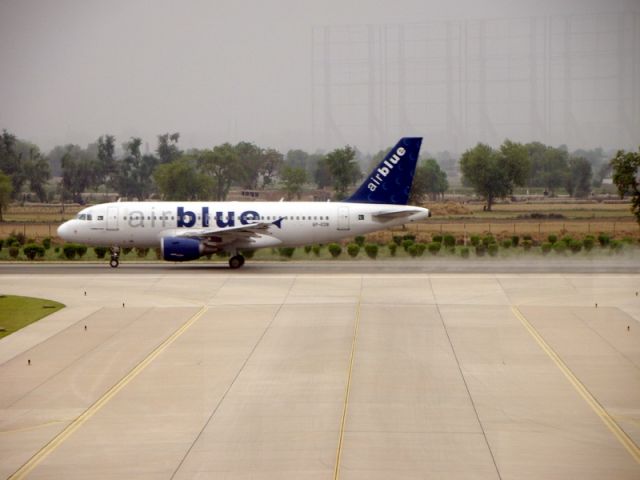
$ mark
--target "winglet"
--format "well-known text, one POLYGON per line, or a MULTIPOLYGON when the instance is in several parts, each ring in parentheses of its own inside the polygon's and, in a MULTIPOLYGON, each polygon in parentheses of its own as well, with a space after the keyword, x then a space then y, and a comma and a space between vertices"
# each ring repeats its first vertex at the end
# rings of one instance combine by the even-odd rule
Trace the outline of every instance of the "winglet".
POLYGON ((354 203, 394 204, 401 205, 406 205, 408 200, 418 159, 422 141, 422 137, 404 137, 391 149, 380 163, 370 174, 354 194, 344 201, 354 203))

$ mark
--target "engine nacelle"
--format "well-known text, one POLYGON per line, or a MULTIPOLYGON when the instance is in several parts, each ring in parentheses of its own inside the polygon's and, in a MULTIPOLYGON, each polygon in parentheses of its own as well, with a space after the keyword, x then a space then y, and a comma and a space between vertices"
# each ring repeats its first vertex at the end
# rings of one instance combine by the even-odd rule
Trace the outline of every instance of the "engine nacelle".
POLYGON ((206 254, 204 246, 200 241, 192 238, 178 237, 165 237, 161 239, 161 247, 163 259, 167 261, 188 261, 195 260, 206 254))

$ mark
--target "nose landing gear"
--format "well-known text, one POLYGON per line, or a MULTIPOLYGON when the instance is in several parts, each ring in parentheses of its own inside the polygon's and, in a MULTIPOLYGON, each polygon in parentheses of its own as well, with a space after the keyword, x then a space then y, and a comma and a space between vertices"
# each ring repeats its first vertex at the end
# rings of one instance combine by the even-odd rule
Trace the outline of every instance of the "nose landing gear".
POLYGON ((111 257, 110 262, 110 266, 113 268, 117 268, 119 265, 119 254, 120 248, 117 246, 112 246, 110 249, 111 257))

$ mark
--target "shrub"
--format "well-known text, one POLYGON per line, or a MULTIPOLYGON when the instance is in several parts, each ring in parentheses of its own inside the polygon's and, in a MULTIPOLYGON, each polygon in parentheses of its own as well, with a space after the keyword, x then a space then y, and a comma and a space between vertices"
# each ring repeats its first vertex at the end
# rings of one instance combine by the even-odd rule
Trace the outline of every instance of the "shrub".
POLYGON ((136 254, 138 258, 144 258, 147 256, 149 249, 149 248, 136 247, 136 254))
POLYGON ((412 258, 416 257, 417 255, 417 248, 415 243, 413 243, 407 247, 407 251, 412 258))
POLYGON ((412 234, 406 234, 402 236, 402 240, 410 240, 413 242, 415 242, 416 238, 416 236, 412 234))
POLYGON ((622 251, 624 247, 624 242, 622 242, 618 240, 610 240, 609 247, 612 252, 618 253, 622 251))
POLYGON ((313 245, 311 249, 315 256, 319 256, 321 252, 321 246, 319 245, 313 245))
POLYGON ((471 235, 470 240, 471 245, 475 247, 476 246, 480 244, 480 237, 477 235, 471 235))
POLYGON ((524 241, 523 239, 522 245, 525 251, 529 251, 532 247, 532 241, 530 240, 525 239, 524 241))
POLYGON ((11 258, 16 259, 18 256, 20 251, 19 247, 15 246, 16 245, 11 245, 9 248, 9 254, 11 258))
POLYGON ((30 260, 35 260, 36 256, 40 258, 44 257, 45 251, 44 247, 35 243, 27 243, 23 248, 23 252, 26 257, 30 260))
POLYGON ((510 239, 503 239, 501 243, 502 247, 507 249, 512 247, 512 240, 510 239))
POLYGON ((417 243, 415 244, 417 256, 421 257, 424 253, 427 247, 428 246, 424 243, 417 243))
POLYGON ((95 254, 98 259, 104 259, 108 250, 110 250, 106 247, 94 247, 93 249, 95 254))
POLYGON ((360 247, 363 247, 365 243, 365 237, 360 235, 354 238, 355 244, 356 244, 360 247))
POLYGON ((468 258, 470 255, 470 251, 469 247, 463 246, 460 250, 460 254, 462 258, 468 258))
POLYGON ((513 235, 511 238, 512 246, 514 247, 518 247, 520 239, 521 238, 517 235, 513 235))
POLYGON ((4 240, 2 239, 0 239, 0 250, 2 249, 4 242, 4 240))
POLYGON ((291 258, 293 255, 295 251, 295 247, 279 247, 278 250, 279 255, 286 258, 291 258))
POLYGON ((68 244, 64 244, 62 248, 65 259, 66 258, 69 260, 73 260, 76 256, 77 255, 76 244, 70 243, 66 243, 68 244))
POLYGON ((548 242, 552 244, 552 245, 556 243, 558 239, 557 236, 557 235, 552 234, 548 236, 548 242))
POLYGON ((491 244, 495 243, 495 239, 491 234, 487 235, 482 239, 482 243, 487 247, 491 244))
MULTIPOLYGON (((368 257, 372 259, 374 259, 377 257, 379 249, 378 245, 376 244, 369 243, 364 246, 365 252, 368 257)), ((393 244, 395 248, 395 246, 397 245, 393 244)))
POLYGON ((566 246, 570 246, 571 242, 574 240, 572 236, 568 235, 564 235, 566 236, 563 236, 562 241, 563 241, 568 245, 566 246))
POLYGON ((351 243, 347 245, 347 252, 349 256, 353 258, 357 256, 358 255, 360 250, 360 246, 355 243, 351 243))
POLYGON ((388 244, 388 246, 389 252, 392 257, 394 257, 396 256, 396 252, 398 245, 393 241, 388 244))
POLYGON ((601 247, 605 247, 609 245, 611 241, 610 237, 606 234, 604 233, 600 233, 598 236, 598 240, 600 244, 601 247))
POLYGON ((569 249, 575 254, 580 252, 582 250, 583 246, 583 242, 579 240, 572 240, 568 245, 569 249))
MULTIPOLYGON (((156 247, 154 250, 156 257, 158 260, 162 259, 162 250, 160 247, 156 247)), ((209 259, 210 259, 210 256, 206 257, 209 259)))
POLYGON ((56 246, 54 249, 54 251, 55 253, 59 253, 60 251, 60 247, 56 246))
POLYGON ((552 247, 553 244, 549 242, 543 242, 541 245, 541 252, 545 255, 549 253, 551 251, 552 247))
POLYGON ((402 236, 396 235, 395 234, 392 238, 393 242, 398 246, 399 246, 402 244, 402 240, 403 240, 402 236))
POLYGON ((42 244, 45 249, 45 250, 49 250, 51 248, 51 244, 52 240, 51 237, 46 237, 42 240, 42 244))
POLYGON ((475 251, 476 255, 477 256, 481 257, 485 255, 487 247, 483 244, 485 243, 480 243, 475 247, 475 251))
POLYGON ((436 255, 440 250, 442 245, 440 242, 434 241, 430 243, 429 243, 427 247, 429 252, 433 255, 436 255))
POLYGON ((554 251, 559 254, 563 254, 565 253, 567 248, 567 244, 563 241, 557 241, 553 246, 554 251))
POLYGON ((527 240, 532 241, 533 239, 531 235, 529 234, 527 234, 523 236, 523 240, 527 240))
POLYGON ((402 241, 402 245, 404 250, 407 251, 410 246, 414 244, 414 241, 410 239, 406 239, 402 241))
POLYGON ((249 259, 253 258, 255 253, 255 250, 243 250, 239 252, 239 253, 246 258, 249 259))
POLYGON ((305 245, 304 247, 304 251, 307 255, 308 254, 312 251, 312 246, 310 245, 305 245))
POLYGON ((78 244, 76 246, 76 252, 79 258, 81 259, 87 252, 88 248, 86 245, 78 244))
POLYGON ((496 243, 490 243, 487 248, 489 255, 494 257, 498 254, 499 248, 498 244, 496 243))
POLYGON ((593 236, 587 236, 583 241, 583 245, 584 249, 588 252, 592 250, 595 244, 595 240, 593 236))
POLYGON ((8 247, 15 243, 19 243, 15 235, 15 232, 13 232, 5 239, 4 244, 8 247))
POLYGON ((328 245, 328 249, 330 253, 333 258, 337 258, 342 252, 342 248, 339 244, 335 243, 332 243, 328 245))
POLYGON ((453 235, 447 234, 443 236, 443 243, 445 247, 448 247, 455 246, 455 238, 453 235))
POLYGON ((26 241, 26 237, 24 233, 20 232, 13 234, 18 243, 22 246, 23 245, 25 245, 26 241))
POLYGON ((132 247, 125 247, 121 249, 121 252, 124 257, 125 256, 129 254, 132 250, 132 247))
POLYGON ((434 235, 432 239, 432 242, 442 243, 443 241, 443 236, 441 235, 434 235))

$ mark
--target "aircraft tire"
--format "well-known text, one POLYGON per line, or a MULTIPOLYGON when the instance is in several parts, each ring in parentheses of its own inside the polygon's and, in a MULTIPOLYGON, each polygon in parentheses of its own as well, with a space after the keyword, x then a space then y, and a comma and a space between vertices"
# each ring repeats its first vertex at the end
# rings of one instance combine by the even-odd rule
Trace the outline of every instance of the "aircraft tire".
POLYGON ((110 260, 110 264, 111 268, 117 268, 119 265, 119 260, 117 258, 113 258, 110 260))
POLYGON ((237 269, 243 266, 245 260, 243 256, 241 255, 235 255, 229 259, 229 267, 232 269, 237 269))

